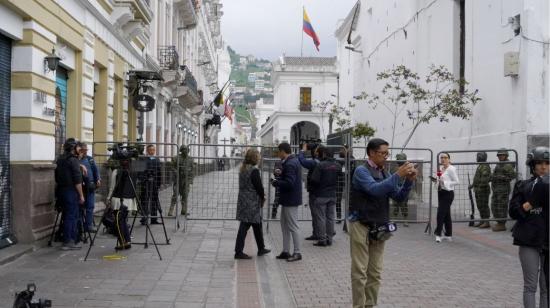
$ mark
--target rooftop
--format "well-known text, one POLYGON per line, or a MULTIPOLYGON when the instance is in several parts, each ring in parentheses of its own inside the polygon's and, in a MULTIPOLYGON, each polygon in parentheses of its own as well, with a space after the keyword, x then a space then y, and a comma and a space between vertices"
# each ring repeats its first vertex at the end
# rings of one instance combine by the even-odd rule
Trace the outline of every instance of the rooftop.
POLYGON ((286 65, 293 66, 334 66, 336 62, 336 57, 284 57, 284 62, 286 65))

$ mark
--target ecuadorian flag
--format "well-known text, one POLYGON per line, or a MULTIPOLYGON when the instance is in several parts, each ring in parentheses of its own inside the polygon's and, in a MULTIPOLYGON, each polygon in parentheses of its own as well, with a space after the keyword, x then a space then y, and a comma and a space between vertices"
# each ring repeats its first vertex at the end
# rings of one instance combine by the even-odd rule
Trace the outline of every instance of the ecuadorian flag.
POLYGON ((319 39, 316 34, 311 24, 311 22, 304 8, 303 11, 303 30, 306 34, 312 38, 316 48, 319 52, 319 47, 320 43, 319 39))

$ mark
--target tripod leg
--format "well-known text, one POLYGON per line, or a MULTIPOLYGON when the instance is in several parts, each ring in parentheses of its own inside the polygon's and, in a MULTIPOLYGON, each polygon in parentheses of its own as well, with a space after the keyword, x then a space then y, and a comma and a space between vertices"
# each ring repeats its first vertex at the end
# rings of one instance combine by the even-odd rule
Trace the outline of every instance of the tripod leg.
POLYGON ((57 212, 56 217, 52 230, 50 237, 50 240, 48 242, 48 246, 51 247, 54 239, 56 228, 59 219, 60 213, 61 212, 57 212))
MULTIPOLYGON (((155 246, 157 253, 159 257, 159 260, 163 260, 162 259, 160 252, 158 248, 158 246, 155 240, 152 232, 149 225, 146 225, 146 228, 148 232, 146 232, 146 238, 147 239, 147 234, 148 234, 149 233, 154 246, 155 246)), ((145 244, 146 246, 147 244, 147 240, 146 239, 146 241, 145 244)))
MULTIPOLYGON (((87 259, 91 250, 91 249, 94 244, 96 237, 99 232, 100 226, 101 228, 101 223, 97 225, 95 234, 94 234, 92 238, 90 233, 89 235, 90 237, 90 241, 88 249, 84 259, 84 261, 87 261, 87 259)), ((103 221, 106 213, 105 209, 104 212, 100 221, 103 221)))
POLYGON ((170 243, 170 239, 168 238, 166 229, 165 224, 163 213, 162 209, 160 205, 160 202, 157 197, 158 205, 158 211, 161 221, 166 240, 166 244, 169 245, 170 243))

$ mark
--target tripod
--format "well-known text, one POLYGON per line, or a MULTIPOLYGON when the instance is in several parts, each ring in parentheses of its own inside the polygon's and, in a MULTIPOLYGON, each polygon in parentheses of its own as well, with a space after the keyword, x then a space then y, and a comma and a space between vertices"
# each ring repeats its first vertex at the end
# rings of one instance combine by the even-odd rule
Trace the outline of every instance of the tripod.
MULTIPOLYGON (((149 171, 146 171, 146 176, 142 183, 145 187, 145 196, 144 200, 139 201, 141 205, 139 208, 142 209, 134 214, 133 221, 130 229, 130 233, 134 232, 133 231, 138 214, 138 212, 141 212, 142 221, 145 220, 145 225, 150 229, 150 218, 157 218, 157 216, 151 217, 152 206, 156 207, 160 215, 158 216, 161 220, 161 223, 163 227, 163 231, 165 235, 166 243, 165 245, 170 245, 170 240, 169 240, 165 226, 163 213, 162 208, 158 199, 158 193, 153 199, 153 188, 154 186, 153 173, 149 171), (145 199, 145 207, 147 209, 145 213, 143 212, 144 208, 142 203, 145 199)), ((148 248, 148 235, 146 232, 145 243, 134 243, 144 245, 144 248, 148 248)))
MULTIPOLYGON (((122 210, 124 206, 123 201, 124 197, 135 198, 137 201, 138 212, 142 212, 142 208, 141 203, 137 195, 134 183, 130 175, 128 165, 125 166, 121 169, 116 169, 122 173, 117 176, 116 183, 113 192, 114 197, 120 199, 120 207, 122 210), (125 196, 120 190, 126 187, 127 184, 130 184, 130 196, 125 196)), ((160 260, 162 260, 161 255, 154 237, 149 225, 147 223, 146 228, 146 240, 150 234, 153 243, 155 247, 160 260)), ((84 261, 86 261, 93 246, 101 224, 97 224, 97 229, 93 237, 90 242, 84 261)), ((124 246, 119 237, 117 237, 117 245, 124 246)), ((103 221, 107 212, 105 209, 100 221, 103 221)), ((147 246, 143 247, 147 249, 147 246)))
MULTIPOLYGON (((88 224, 86 217, 85 209, 79 205, 80 220, 79 221, 79 240, 80 238, 85 245, 88 240, 92 238, 90 230, 85 228, 88 224), (82 234, 85 236, 82 238, 82 234)), ((59 227, 57 230, 58 232, 61 228, 63 219, 59 220, 60 216, 62 217, 62 209, 58 209, 55 220, 50 237, 48 241, 48 245, 50 248, 55 240, 56 229, 58 226, 59 221, 59 227)))

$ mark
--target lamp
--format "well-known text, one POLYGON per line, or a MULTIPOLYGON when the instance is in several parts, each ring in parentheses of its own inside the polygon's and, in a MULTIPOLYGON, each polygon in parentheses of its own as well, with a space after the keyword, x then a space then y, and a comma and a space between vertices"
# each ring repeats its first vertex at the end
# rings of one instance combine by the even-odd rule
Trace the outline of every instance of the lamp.
POLYGON ((61 59, 60 57, 56 55, 55 50, 56 49, 52 49, 52 50, 51 54, 50 54, 44 58, 44 73, 47 73, 51 71, 56 71, 58 67, 59 63, 61 59))
POLYGON ((141 95, 138 95, 134 98, 133 105, 135 109, 141 112, 147 112, 153 110, 155 105, 155 99, 152 97, 148 95, 144 94, 139 94, 141 95))
POLYGON ((179 131, 180 130, 183 128, 183 123, 182 122, 178 122, 176 125, 176 127, 179 131))

